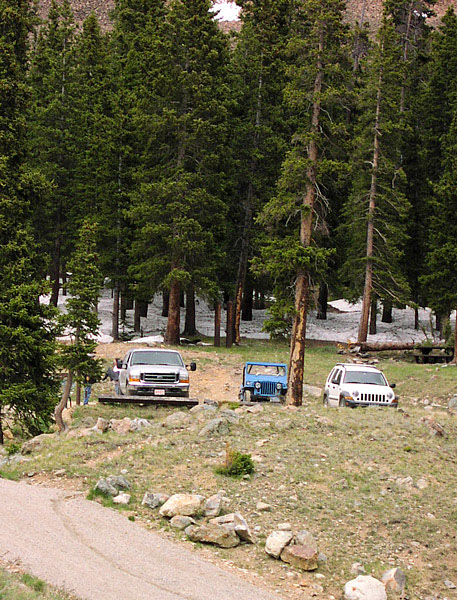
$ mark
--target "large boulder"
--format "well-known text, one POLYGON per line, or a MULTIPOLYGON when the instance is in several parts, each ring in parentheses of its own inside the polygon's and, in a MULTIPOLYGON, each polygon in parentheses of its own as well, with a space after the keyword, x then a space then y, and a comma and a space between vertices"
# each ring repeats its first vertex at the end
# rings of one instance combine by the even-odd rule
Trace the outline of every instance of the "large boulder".
POLYGON ((112 484, 107 481, 107 479, 100 479, 96 484, 94 489, 98 492, 102 494, 102 495, 114 497, 118 495, 119 491, 112 484))
POLYGON ((162 506, 159 511, 161 516, 170 518, 177 515, 188 516, 194 516, 198 515, 202 512, 205 500, 204 496, 191 494, 175 494, 170 497, 162 506))
POLYGON ((239 422, 239 417, 237 413, 236 414, 234 410, 228 409, 222 409, 219 414, 221 419, 222 418, 226 420, 230 423, 235 424, 239 422))
POLYGON ((130 490, 131 486, 129 481, 122 475, 116 476, 112 475, 107 478, 108 483, 115 487, 118 491, 130 490))
POLYGON ((185 533, 191 541, 213 544, 225 548, 233 548, 240 544, 240 540, 235 531, 214 523, 207 523, 209 524, 199 526, 195 525, 191 525, 185 529, 185 533))
POLYGON ((357 578, 346 583, 344 589, 344 598, 347 600, 387 600, 387 594, 384 585, 378 580, 370 576, 360 575, 357 578))
POLYGON ((284 531, 278 530, 272 532, 268 537, 266 541, 265 552, 271 556, 278 559, 286 546, 291 542, 294 537, 292 531, 284 531))
POLYGON ((195 524, 195 521, 191 517, 179 515, 175 515, 170 521, 170 526, 177 529, 182 530, 184 530, 191 525, 195 524))
POLYGON ((310 545, 288 545, 281 551, 280 557, 282 561, 288 563, 297 568, 308 571, 314 570, 318 568, 318 554, 317 547, 310 545))
POLYGON ((131 421, 130 427, 130 431, 139 431, 145 428, 151 427, 151 423, 146 419, 142 418, 136 418, 131 421))
POLYGON ((451 412, 457 412, 457 396, 455 396, 451 398, 448 403, 448 410, 451 412))
POLYGON ((46 441, 54 438, 54 434, 42 434, 26 441, 22 446, 21 451, 23 455, 27 454, 31 454, 32 452, 42 450, 43 446, 46 441))
POLYGON ((223 505, 223 499, 224 497, 222 493, 217 493, 206 500, 204 508, 204 516, 211 518, 218 517, 222 511, 223 505))
POLYGON ((113 503, 120 505, 128 505, 130 501, 131 495, 124 492, 120 492, 117 496, 113 497, 113 503))
POLYGON ((99 417, 95 425, 94 424, 94 429, 103 433, 104 433, 108 430, 109 426, 109 422, 105 419, 101 417, 99 417))
POLYGON ((210 523, 219 525, 225 527, 226 529, 233 530, 240 539, 242 541, 249 543, 255 543, 255 539, 246 521, 240 513, 229 513, 231 514, 224 515, 211 519, 210 523))
POLYGON ((124 417, 126 418, 120 420, 114 419, 110 420, 110 425, 112 430, 119 434, 123 434, 124 435, 130 432, 131 424, 131 419, 127 417, 124 417))
POLYGON ((172 429, 178 429, 183 428, 189 425, 191 419, 188 413, 181 411, 170 414, 165 420, 162 425, 167 428, 172 429))

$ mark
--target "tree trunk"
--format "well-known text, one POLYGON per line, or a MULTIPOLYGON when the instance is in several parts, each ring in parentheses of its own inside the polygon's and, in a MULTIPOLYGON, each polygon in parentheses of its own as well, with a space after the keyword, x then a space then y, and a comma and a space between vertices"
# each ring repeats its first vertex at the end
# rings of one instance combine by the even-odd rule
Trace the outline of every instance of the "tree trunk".
POLYGON ((317 320, 327 320, 327 314, 328 292, 328 287, 326 283, 322 282, 319 287, 318 303, 317 310, 317 320))
POLYGON ((390 343, 365 342, 360 344, 360 351, 373 351, 406 350, 415 349, 421 345, 415 342, 407 343, 398 342, 390 343))
POLYGON ((393 322, 392 309, 392 303, 390 300, 386 300, 383 303, 382 323, 391 323, 393 322))
POLYGON ((112 333, 113 341, 119 341, 119 300, 120 292, 119 285, 116 281, 113 292, 113 301, 112 324, 112 333))
POLYGON ((146 301, 139 301, 139 304, 140 316, 144 318, 147 318, 148 314, 148 302, 146 301))
MULTIPOLYGON (((81 384, 78 380, 76 383, 75 390, 75 401, 77 406, 80 406, 81 404, 81 384)), ((69 397, 71 403, 71 391, 70 389, 70 393, 69 397)))
POLYGON ((67 405, 68 400, 70 396, 71 388, 73 380, 73 372, 69 370, 67 377, 66 384, 60 401, 57 405, 55 409, 54 413, 56 424, 60 433, 64 432, 68 430, 68 425, 63 421, 62 414, 67 405))
POLYGON ((383 70, 381 66, 379 77, 377 93, 374 142, 371 183, 369 198, 368 218, 367 227, 366 258, 365 279, 362 306, 362 312, 359 325, 358 336, 358 343, 366 342, 368 333, 368 327, 373 281, 373 262, 374 240, 374 219, 376 206, 377 182, 380 148, 380 134, 379 129, 381 113, 383 70))
POLYGON ((67 296, 67 278, 66 265, 62 265, 62 296, 67 296))
POLYGON ((220 347, 221 343, 220 337, 221 323, 221 306, 220 302, 216 302, 215 307, 214 333, 214 346, 216 347, 220 347))
POLYGON ((437 331, 441 331, 442 327, 442 326, 441 322, 442 318, 441 314, 437 313, 435 313, 435 330, 437 331))
POLYGON ((163 300, 162 313, 162 317, 168 317, 169 305, 169 292, 167 291, 163 291, 162 296, 163 300))
POLYGON ((4 443, 3 425, 2 418, 2 407, 0 404, 0 445, 3 445, 4 443))
POLYGON ((414 310, 414 328, 415 330, 419 330, 419 309, 416 307, 414 310))
POLYGON ((190 284, 186 292, 186 301, 185 320, 185 324, 184 328, 183 335, 190 337, 195 336, 198 334, 196 326, 195 296, 195 289, 193 284, 190 284))
POLYGON ((377 298, 373 295, 371 300, 370 315, 370 322, 369 331, 370 335, 376 335, 377 331, 377 298))
POLYGON ((141 318, 140 303, 141 302, 136 299, 135 298, 134 311, 134 332, 140 334, 141 330, 141 318))
MULTIPOLYGON (((308 159, 306 191, 304 196, 301 213, 300 238, 301 245, 306 248, 312 244, 313 224, 313 216, 316 193, 316 178, 318 163, 318 149, 317 138, 319 133, 321 104, 321 93, 323 81, 323 71, 322 56, 324 48, 324 32, 322 28, 320 35, 317 59, 317 71, 313 91, 313 97, 311 131, 307 149, 308 159)), ((309 302, 309 275, 308 270, 300 270, 297 275, 295 291, 295 312, 290 349, 287 401, 286 403, 301 406, 303 397, 304 359, 305 352, 307 313, 309 302)))
POLYGON ((234 304, 232 300, 227 301, 227 310, 226 333, 226 347, 231 348, 233 344, 234 324, 234 304))
POLYGON ((52 259, 51 276, 52 285, 50 303, 51 304, 57 307, 60 287, 60 273, 61 251, 61 242, 60 235, 58 235, 55 240, 54 246, 54 250, 52 259))
MULTIPOLYGON (((454 363, 457 364, 457 309, 456 312, 456 319, 455 323, 454 340, 454 363)), ((0 420, 0 429, 1 427, 1 418, 0 420)))
POLYGON ((185 308, 185 295, 184 291, 181 291, 180 294, 180 308, 185 308))
POLYGON ((243 301, 242 317, 241 317, 243 321, 253 321, 253 290, 251 281, 249 277, 247 277, 244 288, 243 301))
POLYGON ((125 323, 126 319, 127 303, 127 298, 126 298, 124 290, 123 290, 121 294, 120 307, 120 317, 121 321, 125 323))
POLYGON ((170 291, 169 307, 169 311, 164 342, 171 345, 179 345, 180 341, 180 304, 181 296, 180 285, 178 281, 174 280, 172 283, 170 291))

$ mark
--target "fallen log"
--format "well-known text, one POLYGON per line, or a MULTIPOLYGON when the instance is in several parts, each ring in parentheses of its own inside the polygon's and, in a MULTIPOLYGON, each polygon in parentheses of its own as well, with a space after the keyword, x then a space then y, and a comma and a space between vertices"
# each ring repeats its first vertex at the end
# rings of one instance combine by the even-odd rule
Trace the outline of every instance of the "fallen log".
POLYGON ((362 352, 371 351, 384 351, 407 350, 419 350, 425 354, 434 350, 452 349, 449 346, 436 344, 425 346, 419 343, 414 342, 408 343, 400 342, 386 343, 364 342, 359 345, 362 352))

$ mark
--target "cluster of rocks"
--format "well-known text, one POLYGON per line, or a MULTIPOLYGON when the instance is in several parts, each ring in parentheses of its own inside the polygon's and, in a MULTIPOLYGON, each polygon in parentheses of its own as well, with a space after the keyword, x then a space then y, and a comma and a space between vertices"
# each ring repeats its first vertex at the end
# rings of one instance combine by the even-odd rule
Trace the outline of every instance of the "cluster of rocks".
POLYGON ((405 591, 406 581, 406 577, 403 571, 399 568, 392 568, 384 573, 380 580, 368 575, 359 575, 354 579, 346 583, 344 590, 344 596, 346 600, 363 600, 367 599, 374 600, 387 600, 387 592, 391 592, 395 594, 403 596, 405 591))
MULTIPOLYGON (((265 552, 274 558, 279 559, 297 568, 307 571, 312 571, 318 569, 319 558, 319 554, 317 542, 313 536, 309 531, 303 530, 294 534, 289 523, 278 525, 278 529, 274 531, 268 536, 265 546, 265 552)), ((325 559, 322 555, 321 559, 325 559)))
POLYGON ((107 497, 111 497, 115 504, 126 505, 130 502, 131 495, 127 493, 131 488, 130 482, 126 478, 124 475, 118 475, 116 476, 112 475, 104 479, 100 479, 95 486, 94 490, 99 493, 107 497))
POLYGON ((240 414, 237 409, 233 410, 225 408, 219 409, 213 404, 204 403, 195 406, 187 412, 181 411, 175 412, 167 417, 162 423, 163 427, 170 429, 183 429, 189 427, 194 430, 198 430, 199 437, 209 437, 215 435, 224 435, 228 434, 230 430, 230 426, 239 422, 240 414))
POLYGON ((179 493, 169 497, 163 493, 147 492, 144 496, 142 504, 151 508, 159 508, 159 514, 163 517, 168 519, 171 527, 182 530, 191 541, 211 544, 225 548, 231 548, 237 546, 242 542, 255 543, 254 537, 246 521, 240 513, 221 514, 231 501, 221 491, 207 499, 203 495, 179 493))
POLYGON ((141 418, 137 418, 131 419, 127 417, 120 419, 113 419, 109 420, 99 417, 93 426, 72 430, 68 433, 68 437, 85 437, 97 434, 102 434, 111 431, 124 435, 133 432, 139 431, 152 425, 147 419, 141 418))

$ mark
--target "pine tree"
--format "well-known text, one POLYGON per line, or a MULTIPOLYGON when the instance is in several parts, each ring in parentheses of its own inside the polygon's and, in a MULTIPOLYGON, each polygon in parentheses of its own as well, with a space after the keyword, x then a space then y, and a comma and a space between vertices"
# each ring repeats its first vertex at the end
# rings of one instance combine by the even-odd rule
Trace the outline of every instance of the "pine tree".
POLYGON ((292 310, 293 320, 289 368, 288 402, 298 405, 302 403, 307 314, 309 308, 311 275, 324 270, 330 253, 315 246, 315 216, 318 206, 325 203, 325 191, 331 181, 336 181, 345 168, 337 157, 338 148, 346 132, 345 126, 347 118, 344 102, 348 95, 349 62, 348 58, 349 40, 347 28, 343 24, 344 2, 337 0, 318 1, 309 0, 296 5, 289 48, 291 57, 289 70, 290 82, 286 90, 286 101, 293 115, 295 129, 290 149, 282 166, 278 195, 265 208, 262 214, 262 223, 277 223, 280 235, 274 236, 263 252, 263 263, 276 282, 285 290, 295 281, 295 304, 292 310))
POLYGON ((31 218, 32 207, 23 191, 28 179, 25 160, 26 141, 25 136, 25 116, 29 95, 25 82, 27 59, 27 44, 31 21, 30 4, 25 0, 18 0, 13 7, 9 1, 1 0, 0 6, 0 250, 0 443, 3 443, 2 412, 8 407, 32 435, 44 430, 49 424, 57 385, 54 375, 54 358, 55 352, 53 311, 39 302, 40 295, 46 292, 46 283, 39 278, 42 266, 35 250, 35 242, 32 235, 31 218))
POLYGON ((401 110, 402 87, 406 65, 402 58, 401 40, 392 14, 392 3, 387 3, 376 45, 367 60, 366 78, 360 93, 360 117, 356 127, 352 192, 343 210, 344 223, 341 232, 347 241, 346 260, 342 273, 349 286, 349 296, 355 298, 363 291, 362 313, 359 326, 358 341, 363 342, 367 339, 370 308, 375 297, 400 302, 407 300, 409 296, 408 284, 401 269, 402 252, 406 240, 405 227, 409 204, 404 192, 406 182, 401 156, 403 138, 406 122, 401 110))
POLYGON ((238 260, 235 289, 235 342, 239 344, 242 300, 249 260, 253 255, 252 239, 256 232, 252 227, 258 212, 273 195, 286 147, 286 138, 289 134, 283 102, 283 94, 286 81, 285 70, 285 51, 290 31, 291 0, 281 0, 274 3, 263 0, 257 3, 239 2, 242 9, 242 29, 238 37, 232 60, 233 84, 236 106, 232 117, 233 127, 234 203, 231 219, 239 219, 233 225, 233 245, 237 248, 238 260))
POLYGON ((41 208, 44 218, 39 222, 47 228, 41 233, 43 248, 51 258, 52 304, 57 305, 62 267, 71 251, 74 241, 72 221, 78 210, 74 188, 76 104, 75 100, 74 77, 75 60, 74 53, 74 36, 75 28, 69 0, 59 2, 52 0, 48 18, 39 31, 35 49, 32 55, 30 74, 33 101, 27 118, 30 124, 29 137, 29 146, 32 166, 41 172, 52 185, 48 191, 48 202, 41 208))
POLYGON ((71 276, 68 286, 70 296, 66 301, 67 313, 61 316, 61 321, 67 332, 72 338, 72 344, 63 346, 61 350, 61 365, 67 372, 66 384, 60 401, 55 410, 55 418, 60 432, 65 431, 67 427, 62 418, 62 413, 67 404, 74 378, 81 383, 88 377, 97 377, 100 373, 100 363, 92 358, 97 345, 96 338, 100 323, 96 310, 99 295, 103 280, 98 264, 97 239, 97 225, 87 220, 81 226, 78 243, 69 265, 71 276))
POLYGON ((150 63, 151 67, 148 83, 149 90, 139 107, 145 151, 143 155, 144 162, 138 172, 139 193, 134 195, 134 204, 130 216, 139 229, 133 247, 133 264, 131 270, 138 289, 148 290, 150 296, 159 289, 170 289, 170 299, 166 339, 167 343, 178 344, 180 331, 180 292, 191 284, 197 289, 209 291, 214 287, 216 266, 220 261, 217 241, 221 236, 225 207, 221 198, 223 142, 227 137, 226 108, 226 75, 228 47, 224 34, 220 32, 210 12, 211 4, 208 0, 173 0, 169 5, 167 16, 160 28, 160 35, 155 37, 150 63))

